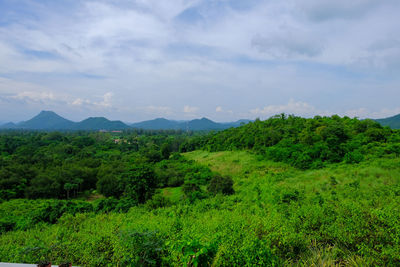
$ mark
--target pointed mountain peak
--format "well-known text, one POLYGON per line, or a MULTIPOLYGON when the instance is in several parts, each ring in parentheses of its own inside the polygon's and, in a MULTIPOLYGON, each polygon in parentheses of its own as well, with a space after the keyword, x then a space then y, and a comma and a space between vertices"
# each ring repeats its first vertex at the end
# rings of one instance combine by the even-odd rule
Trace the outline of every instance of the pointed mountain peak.
POLYGON ((56 113, 53 111, 49 111, 43 110, 35 117, 42 116, 53 116, 62 117, 60 116, 56 113))
POLYGON ((73 122, 62 117, 52 111, 47 111, 43 110, 37 115, 31 119, 27 121, 23 122, 19 124, 18 125, 19 128, 36 129, 58 130, 65 129, 69 129, 73 124, 73 122))

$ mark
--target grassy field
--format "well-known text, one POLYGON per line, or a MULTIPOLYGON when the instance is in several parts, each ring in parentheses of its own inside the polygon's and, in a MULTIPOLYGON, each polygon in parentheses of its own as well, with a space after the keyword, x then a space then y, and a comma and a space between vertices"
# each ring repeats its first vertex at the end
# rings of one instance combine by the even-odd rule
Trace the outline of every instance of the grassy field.
MULTIPOLYGON (((190 203, 184 200, 181 188, 164 188, 161 193, 173 202, 172 206, 150 210, 144 206, 134 207, 127 213, 92 214, 88 213, 64 216, 54 225, 39 225, 24 231, 20 230, 6 233, 0 236, 0 261, 17 262, 35 262, 40 258, 50 258, 55 263, 68 259, 75 265, 100 266, 126 266, 135 259, 144 266, 153 265, 195 266, 196 261, 199 265, 228 266, 346 266, 400 266, 400 158, 378 159, 351 165, 345 164, 330 165, 323 169, 302 171, 285 164, 267 161, 254 154, 243 151, 237 152, 215 152, 194 151, 183 155, 187 158, 208 166, 215 172, 233 177, 235 194, 230 196, 218 195, 190 203)), ((0 209, 4 212, 12 212, 13 206, 2 202, 0 209)))

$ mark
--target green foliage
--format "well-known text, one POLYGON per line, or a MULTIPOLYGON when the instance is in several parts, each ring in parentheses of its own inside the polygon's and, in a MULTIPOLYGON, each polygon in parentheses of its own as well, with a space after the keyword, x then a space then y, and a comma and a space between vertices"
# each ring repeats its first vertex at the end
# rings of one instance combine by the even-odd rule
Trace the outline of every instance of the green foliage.
POLYGON ((147 200, 150 199, 153 194, 156 187, 156 182, 154 173, 150 165, 144 164, 140 165, 135 165, 128 171, 123 175, 122 181, 124 185, 124 197, 130 198, 134 200, 138 203, 143 203, 147 200))
POLYGON ((220 193, 225 195, 229 195, 234 194, 233 183, 232 177, 226 176, 215 175, 211 180, 208 186, 207 185, 207 190, 212 194, 216 194, 220 193))
POLYGON ((186 199, 191 203, 198 199, 202 199, 206 197, 206 196, 199 183, 195 180, 186 179, 185 182, 182 187, 182 190, 186 199))
MULTIPOLYGON (((191 151, 197 149, 202 149, 210 151, 243 150, 251 150, 270 159, 287 163, 300 169, 320 168, 329 163, 345 162, 356 163, 364 160, 363 154, 369 157, 379 157, 381 148, 391 147, 398 142, 399 132, 388 128, 384 128, 379 124, 371 120, 364 120, 352 119, 335 115, 331 117, 323 117, 317 116, 311 119, 292 116, 287 116, 283 114, 264 121, 257 120, 240 127, 230 129, 206 136, 193 138, 182 144, 181 151, 191 151)), ((397 153, 390 149, 385 149, 385 154, 397 153)))
POLYGON ((160 208, 167 207, 172 205, 172 202, 167 198, 160 194, 157 194, 153 195, 152 199, 148 200, 146 203, 146 207, 151 210, 154 209, 160 208))
POLYGON ((211 266, 213 261, 214 256, 217 250, 217 246, 213 243, 201 243, 196 239, 184 242, 180 247, 183 255, 182 261, 182 265, 189 266, 196 266, 194 267, 201 266, 211 266))
POLYGON ((120 266, 168 266, 167 262, 164 260, 165 250, 164 239, 155 232, 153 231, 147 231, 141 232, 125 230, 121 232, 119 240, 120 244, 120 249, 115 256, 117 259, 120 266))
POLYGON ((359 151, 355 150, 357 151, 348 152, 344 157, 344 162, 351 164, 352 163, 360 163, 364 158, 363 154, 359 151))
POLYGON ((115 197, 117 198, 121 196, 123 192, 123 190, 121 187, 121 178, 117 176, 113 175, 103 175, 97 182, 96 186, 98 191, 102 194, 107 197, 115 197))
POLYGON ((132 165, 138 165, 148 162, 152 163, 159 162, 163 157, 167 159, 170 153, 178 151, 179 147, 190 135, 182 132, 168 131, 151 131, 129 130, 118 134, 94 132, 78 132, 68 133, 52 132, 48 133, 44 132, 0 131, 0 200, 7 200, 15 198, 57 198, 62 199, 77 198, 84 195, 86 191, 96 189, 104 195, 119 198, 124 193, 123 174, 127 173, 132 165))
POLYGON ((163 159, 168 159, 170 156, 171 152, 170 145, 168 143, 164 143, 161 147, 160 152, 163 159))
POLYGON ((175 187, 183 185, 185 182, 185 180, 195 180, 202 185, 206 185, 213 176, 213 174, 208 167, 197 164, 193 161, 187 160, 181 157, 174 156, 169 160, 164 160, 156 164, 155 169, 155 173, 157 177, 159 187, 175 187))
POLYGON ((25 230, 31 228, 40 223, 45 223, 54 224, 64 214, 73 214, 92 211, 93 209, 92 205, 84 201, 75 201, 53 200, 25 200, 19 199, 17 200, 13 200, 6 202, 0 203, 0 227, 1 233, 14 230, 25 230))

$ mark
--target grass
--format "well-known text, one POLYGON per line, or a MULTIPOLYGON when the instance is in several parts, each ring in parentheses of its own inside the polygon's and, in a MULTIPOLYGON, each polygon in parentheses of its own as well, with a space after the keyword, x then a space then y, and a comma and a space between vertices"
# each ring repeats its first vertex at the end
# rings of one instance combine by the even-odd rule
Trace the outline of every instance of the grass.
POLYGON ((161 189, 161 194, 168 199, 173 203, 177 203, 182 200, 183 195, 182 188, 180 187, 169 187, 161 189))
POLYGON ((195 151, 182 154, 188 159, 194 160, 199 163, 208 166, 211 170, 224 175, 230 175, 233 177, 247 176, 251 174, 256 174, 260 175, 267 173, 279 173, 287 170, 291 168, 287 164, 264 160, 258 156, 249 152, 243 151, 232 151, 216 152, 212 153, 204 151, 195 151))

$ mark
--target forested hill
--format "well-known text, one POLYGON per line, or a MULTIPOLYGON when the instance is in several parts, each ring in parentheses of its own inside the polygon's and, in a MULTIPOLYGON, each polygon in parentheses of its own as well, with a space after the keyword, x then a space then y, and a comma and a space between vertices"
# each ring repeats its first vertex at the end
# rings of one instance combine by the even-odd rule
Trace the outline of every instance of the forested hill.
POLYGON ((371 155, 400 153, 400 136, 398 131, 385 127, 372 120, 361 120, 338 116, 324 117, 317 116, 310 119, 281 114, 264 121, 257 120, 237 128, 232 128, 210 135, 191 139, 181 147, 182 151, 192 151, 196 149, 201 149, 211 151, 238 150, 251 150, 264 155, 270 159, 290 163, 296 167, 304 169, 321 167, 328 163, 332 163, 344 161, 349 163, 358 162, 371 155))
POLYGON ((388 126, 394 129, 400 129, 400 114, 398 114, 398 115, 382 119, 377 119, 376 121, 382 125, 384 126, 388 126))

